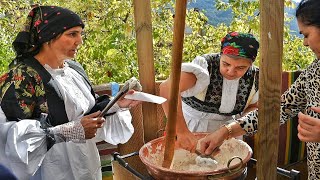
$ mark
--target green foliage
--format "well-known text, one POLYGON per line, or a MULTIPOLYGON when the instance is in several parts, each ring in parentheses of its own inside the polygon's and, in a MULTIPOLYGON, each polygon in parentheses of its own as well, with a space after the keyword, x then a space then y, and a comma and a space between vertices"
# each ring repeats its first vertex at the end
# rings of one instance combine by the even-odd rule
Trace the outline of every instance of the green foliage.
MULTIPOLYGON (((133 76, 138 77, 138 66, 135 34, 133 1, 107 0, 62 0, 58 1, 54 0, 14 0, 0 2, 0 31, 1 35, 0 44, 0 74, 5 72, 9 63, 15 56, 13 51, 11 45, 16 35, 22 27, 27 14, 30 10, 30 4, 52 5, 56 5, 68 8, 74 11, 81 16, 86 25, 85 29, 84 42, 77 54, 76 60, 82 63, 93 83, 98 84, 114 81, 121 83, 133 76)), ((218 22, 214 25, 210 25, 208 17, 204 16, 204 11, 191 8, 187 10, 186 25, 186 30, 183 55, 183 61, 188 62, 192 60, 198 55, 207 53, 220 51, 220 39, 228 32, 232 30, 235 31, 250 32, 259 37, 259 1, 232 0, 226 1, 216 0, 214 4, 218 10, 232 13, 233 18, 231 22, 218 22)), ((156 79, 158 80, 167 78, 170 72, 170 66, 173 34, 174 12, 174 1, 168 0, 151 0, 152 12, 153 44, 156 79)), ((301 68, 305 68, 313 58, 312 54, 308 49, 303 47, 300 39, 294 35, 290 35, 288 26, 286 26, 284 36, 284 57, 283 66, 284 70, 293 70, 297 69, 297 63, 301 68)), ((293 6, 290 0, 286 0, 286 6, 289 7, 293 6)), ((287 16, 286 21, 290 20, 287 16)))
MULTIPOLYGON (((257 0, 252 1, 234 0, 230 0, 227 2, 220 0, 216 0, 216 5, 218 9, 225 9, 223 10, 231 9, 233 13, 233 19, 229 27, 230 30, 234 30, 253 33, 258 39, 260 32, 259 22, 260 24, 259 9, 259 1, 257 0)), ((308 48, 303 46, 302 40, 292 33, 290 33, 290 29, 287 23, 293 19, 287 16, 289 14, 285 14, 284 38, 283 49, 283 56, 282 69, 285 71, 291 71, 299 69, 303 69, 307 67, 314 59, 314 55, 308 48)), ((295 8, 295 4, 290 0, 285 0, 285 7, 290 8, 295 8)), ((259 66, 259 61, 256 61, 255 64, 259 66)), ((256 59, 259 60, 259 57, 256 59)))

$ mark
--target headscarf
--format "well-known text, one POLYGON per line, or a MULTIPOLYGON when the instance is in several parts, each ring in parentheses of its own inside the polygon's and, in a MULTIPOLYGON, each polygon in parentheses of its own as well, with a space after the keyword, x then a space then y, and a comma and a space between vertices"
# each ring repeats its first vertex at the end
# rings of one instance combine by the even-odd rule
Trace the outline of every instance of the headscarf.
POLYGON ((42 44, 49 41, 65 31, 76 26, 80 26, 84 29, 84 24, 79 16, 70 10, 61 7, 53 6, 37 6, 32 9, 29 13, 26 21, 24 25, 24 29, 19 33, 13 43, 13 47, 16 52, 17 57, 15 58, 17 59, 25 56, 37 54, 42 44))
POLYGON ((259 47, 259 43, 253 35, 248 33, 231 32, 226 35, 221 41, 221 54, 223 54, 237 56, 251 59, 253 63, 254 60, 255 61, 259 47))

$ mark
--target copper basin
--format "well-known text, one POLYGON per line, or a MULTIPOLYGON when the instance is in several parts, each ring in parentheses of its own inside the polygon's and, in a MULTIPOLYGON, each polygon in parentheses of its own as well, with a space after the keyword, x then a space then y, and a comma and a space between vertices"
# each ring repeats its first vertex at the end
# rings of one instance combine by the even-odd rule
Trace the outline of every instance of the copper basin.
MULTIPOLYGON (((224 167, 218 169, 201 171, 182 171, 165 168, 160 165, 158 165, 151 160, 155 156, 156 152, 162 152, 163 155, 165 141, 165 137, 160 137, 149 142, 142 146, 139 152, 139 156, 141 160, 145 165, 149 174, 155 179, 175 179, 175 180, 179 179, 183 180, 188 179, 200 179, 198 180, 207 179, 238 179, 238 177, 243 177, 243 174, 246 173, 247 167, 246 169, 247 163, 250 159, 252 155, 252 150, 250 146, 244 142, 240 140, 235 141, 240 143, 237 145, 238 151, 237 149, 233 149, 234 154, 229 159, 228 164, 224 167), (231 163, 234 159, 238 159, 238 163, 231 163), (239 152, 242 151, 242 157, 238 156, 237 152, 239 152)), ((209 133, 194 133, 198 139, 202 138, 209 133)), ((223 154, 223 151, 219 152, 223 154)))

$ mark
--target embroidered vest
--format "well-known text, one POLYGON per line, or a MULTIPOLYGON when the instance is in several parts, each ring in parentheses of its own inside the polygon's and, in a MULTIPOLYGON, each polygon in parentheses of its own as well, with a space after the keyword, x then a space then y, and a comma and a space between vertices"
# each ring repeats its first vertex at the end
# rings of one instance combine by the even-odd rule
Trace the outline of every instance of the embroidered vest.
POLYGON ((210 113, 214 113, 227 116, 239 114, 239 113, 243 112, 250 94, 252 88, 255 83, 256 92, 258 89, 259 69, 254 66, 250 67, 243 77, 240 78, 239 83, 238 91, 236 97, 236 103, 234 108, 232 112, 228 113, 224 113, 218 112, 221 104, 223 77, 221 74, 219 69, 220 65, 220 54, 207 54, 203 56, 208 64, 208 68, 210 79, 210 83, 208 86, 204 101, 200 100, 195 97, 182 97, 182 101, 193 108, 199 111, 210 113))
MULTIPOLYGON (((44 89, 45 93, 44 98, 40 101, 47 104, 47 109, 42 109, 36 108, 34 109, 30 118, 35 119, 40 118, 40 114, 43 112, 49 113, 48 114, 47 120, 50 125, 54 126, 62 124, 69 122, 65 108, 64 99, 63 101, 62 95, 57 85, 56 81, 50 74, 37 60, 32 57, 30 57, 18 62, 35 70, 40 77, 43 84, 44 89)), ((2 98, 1 102, 1 106, 4 112, 6 112, 7 119, 10 121, 19 121, 20 119, 25 117, 24 112, 19 110, 20 108, 18 103, 14 93, 8 93, 2 98), (2 102, 6 102, 4 105, 2 102)), ((71 60, 67 60, 66 63, 68 63, 69 67, 73 69, 79 73, 87 82, 91 86, 91 84, 84 70, 80 64, 76 62, 71 60)), ((10 85, 7 91, 14 92, 14 86, 10 85)), ((39 104, 38 99, 30 99, 31 101, 35 101, 35 104, 39 104)), ((95 113, 95 111, 100 110, 100 106, 98 109, 95 105, 93 109, 95 113)), ((107 104, 109 101, 108 97, 105 102, 103 100, 103 105, 107 104)), ((94 91, 91 87, 91 93, 96 98, 94 91)), ((37 78, 37 75, 33 75, 33 78, 37 78)))
MULTIPOLYGON (((62 124, 69 122, 65 108, 64 99, 63 101, 62 95, 58 88, 56 80, 52 78, 50 74, 37 60, 33 58, 30 58, 22 62, 36 70, 41 78, 45 89, 45 94, 47 102, 48 108, 48 119, 52 126, 54 126, 62 124)), ((87 83, 91 85, 87 76, 84 70, 80 64, 74 61, 70 60, 66 60, 65 62, 68 63, 69 67, 77 71, 87 82, 87 83)), ((94 97, 96 95, 91 87, 91 92, 94 97)))

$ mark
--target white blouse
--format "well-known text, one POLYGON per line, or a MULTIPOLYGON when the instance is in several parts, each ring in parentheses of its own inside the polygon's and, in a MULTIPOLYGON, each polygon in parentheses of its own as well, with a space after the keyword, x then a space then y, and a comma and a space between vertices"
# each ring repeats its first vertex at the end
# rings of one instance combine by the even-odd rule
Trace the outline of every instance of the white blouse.
MULTIPOLYGON (((196 110, 186 104, 182 101, 182 109, 185 120, 190 131, 195 132, 213 132, 219 128, 229 120, 233 120, 233 116, 227 116, 214 113, 209 113, 196 110)), ((204 57, 198 56, 190 63, 183 63, 181 69, 182 71, 192 73, 196 76, 197 80, 194 86, 181 93, 181 97, 190 97, 194 96, 200 100, 204 100, 207 92, 207 88, 210 82, 210 76, 208 70, 208 66, 207 62, 204 57)), ((236 98, 239 84, 239 79, 233 80, 228 80, 224 78, 223 80, 222 93, 221 103, 219 111, 223 113, 230 113, 234 108, 236 102, 236 98)), ((254 90, 255 88, 253 87, 250 93, 248 102, 246 106, 256 103, 258 100, 258 96, 259 92, 254 90)), ((241 115, 237 115, 238 118, 241 115)))

